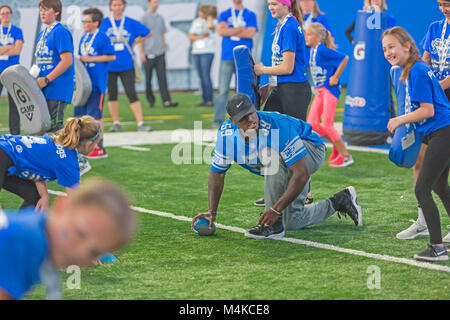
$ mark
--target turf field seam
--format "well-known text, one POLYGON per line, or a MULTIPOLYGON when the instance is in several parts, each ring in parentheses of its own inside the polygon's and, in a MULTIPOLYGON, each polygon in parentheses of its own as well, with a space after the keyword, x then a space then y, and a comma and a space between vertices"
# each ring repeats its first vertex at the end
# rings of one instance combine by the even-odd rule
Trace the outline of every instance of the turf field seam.
MULTIPOLYGON (((441 265, 424 262, 420 262, 415 260, 380 254, 369 253, 364 251, 344 248, 332 245, 326 244, 305 240, 294 238, 284 237, 277 239, 270 239, 281 241, 322 249, 334 251, 363 257, 373 259, 397 263, 438 271, 450 273, 450 267, 441 265)), ((135 211, 173 219, 186 222, 191 222, 193 218, 182 216, 180 216, 170 213, 152 210, 134 206, 130 206, 131 209, 135 211)), ((245 234, 246 230, 242 228, 224 225, 215 222, 216 228, 224 229, 230 231, 245 234)), ((49 190, 49 193, 56 195, 63 196, 67 195, 64 192, 49 190)), ((256 240, 259 241, 266 241, 264 240, 256 240)), ((250 238, 249 241, 253 241, 250 238)))

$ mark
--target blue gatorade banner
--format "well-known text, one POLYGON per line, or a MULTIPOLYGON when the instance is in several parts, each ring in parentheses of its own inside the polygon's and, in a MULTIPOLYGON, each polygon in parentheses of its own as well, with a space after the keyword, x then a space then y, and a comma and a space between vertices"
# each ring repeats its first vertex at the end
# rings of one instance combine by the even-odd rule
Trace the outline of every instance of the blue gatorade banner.
POLYGON ((345 103, 343 122, 344 137, 350 144, 359 145, 377 145, 384 144, 389 135, 387 124, 390 118, 390 84, 389 73, 390 65, 384 57, 381 40, 383 31, 387 28, 387 17, 385 13, 377 12, 358 11, 356 22, 353 56, 350 67, 350 76, 345 103))
MULTIPOLYGON (((394 135, 389 152, 389 159, 398 166, 402 167, 411 168, 416 162, 421 146, 421 136, 416 132, 414 123, 409 124, 403 125, 396 129, 394 135)), ((391 77, 397 97, 398 105, 398 116, 405 114, 407 106, 405 102, 406 90, 406 85, 399 80, 401 75, 402 69, 395 66, 391 68, 391 77)))
POLYGON ((241 45, 234 48, 233 51, 234 60, 236 71, 236 79, 237 87, 236 89, 237 93, 242 93, 247 95, 258 110, 260 106, 259 89, 259 77, 253 72, 254 62, 252 58, 251 53, 247 46, 241 45))

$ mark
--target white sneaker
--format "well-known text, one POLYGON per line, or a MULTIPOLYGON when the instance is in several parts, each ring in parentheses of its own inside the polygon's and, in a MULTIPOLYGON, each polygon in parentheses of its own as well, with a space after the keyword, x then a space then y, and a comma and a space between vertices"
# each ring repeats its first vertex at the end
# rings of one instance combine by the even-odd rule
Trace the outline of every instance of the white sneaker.
POLYGON ((418 219, 417 221, 410 219, 412 220, 408 220, 414 223, 410 226, 410 227, 396 235, 396 238, 400 240, 406 240, 415 239, 416 237, 423 236, 429 236, 429 232, 427 226, 420 223, 418 219))
MULTIPOLYGON (((443 242, 450 243, 450 231, 442 240, 443 242)), ((448 225, 447 228, 450 229, 450 225, 448 225)))

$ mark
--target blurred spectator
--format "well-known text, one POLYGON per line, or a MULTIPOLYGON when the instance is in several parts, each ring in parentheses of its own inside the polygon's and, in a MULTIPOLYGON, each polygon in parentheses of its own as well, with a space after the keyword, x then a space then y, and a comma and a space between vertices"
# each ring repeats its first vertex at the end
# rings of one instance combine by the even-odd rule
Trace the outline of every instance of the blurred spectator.
POLYGON ((215 20, 217 17, 217 11, 215 6, 211 5, 201 5, 198 13, 199 17, 194 20, 189 31, 189 37, 192 42, 192 55, 195 67, 198 73, 200 79, 202 92, 202 102, 197 106, 204 106, 208 107, 213 106, 213 87, 210 73, 216 47, 215 30, 215 20))
POLYGON ((150 107, 154 107, 155 99, 152 89, 152 81, 153 69, 156 69, 159 88, 164 107, 174 107, 178 106, 178 102, 172 102, 168 89, 166 75, 165 52, 167 48, 166 41, 164 34, 166 33, 166 25, 163 17, 157 13, 159 5, 159 0, 148 0, 149 11, 142 17, 141 22, 152 31, 152 36, 139 45, 141 55, 141 59, 144 64, 146 79, 146 94, 150 107))
POLYGON ((321 11, 316 0, 300 0, 299 3, 301 9, 304 16, 303 23, 303 28, 306 30, 310 24, 316 22, 321 23, 334 37, 333 31, 332 31, 327 18, 325 14, 321 11))
MULTIPOLYGON (((0 8, 0 20, 1 24, 0 31, 0 73, 4 71, 6 68, 19 63, 20 54, 23 46, 23 34, 21 29, 11 24, 12 10, 8 5, 2 5, 0 8)), ((14 135, 20 134, 20 120, 18 111, 14 101, 8 92, 9 108, 9 121, 10 133, 14 135)), ((0 82, 0 94, 3 88, 3 86, 0 82)))
POLYGON ((233 0, 233 7, 221 12, 218 19, 218 34, 223 37, 222 42, 222 53, 219 71, 219 83, 218 94, 215 100, 214 113, 213 128, 217 128, 224 120, 226 113, 226 103, 228 98, 231 79, 235 70, 233 50, 236 46, 245 45, 252 51, 253 46, 253 38, 258 30, 256 13, 244 8, 243 0, 233 0))
MULTIPOLYGON (((363 10, 370 11, 378 11, 385 12, 388 20, 388 24, 387 28, 391 28, 397 25, 397 22, 395 18, 391 15, 384 11, 386 11, 388 8, 386 1, 387 0, 364 0, 364 5, 363 10)), ((354 44, 354 40, 352 36, 352 34, 355 28, 356 22, 355 20, 350 26, 346 29, 345 34, 348 39, 351 43, 352 44, 354 44)))

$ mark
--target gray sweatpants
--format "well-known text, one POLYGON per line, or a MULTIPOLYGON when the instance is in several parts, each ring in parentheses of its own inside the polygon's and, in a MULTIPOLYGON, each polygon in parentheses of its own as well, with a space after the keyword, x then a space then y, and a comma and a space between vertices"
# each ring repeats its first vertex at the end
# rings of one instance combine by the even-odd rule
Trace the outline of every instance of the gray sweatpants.
MULTIPOLYGON (((309 205, 305 207, 305 201, 309 191, 310 179, 309 179, 303 190, 295 200, 287 207, 282 211, 283 225, 286 230, 294 230, 301 229, 309 225, 318 223, 326 219, 330 216, 335 213, 335 209, 332 207, 332 203, 329 199, 309 205)), ((291 171, 287 168, 280 155, 279 165, 279 169, 272 174, 265 175, 265 194, 264 194, 266 210, 275 204, 286 190, 290 179, 292 175, 291 171)), ((320 168, 325 158, 325 154, 326 148, 324 144, 318 147, 309 141, 303 139, 303 143, 308 153, 305 158, 306 163, 310 176, 320 168)))

